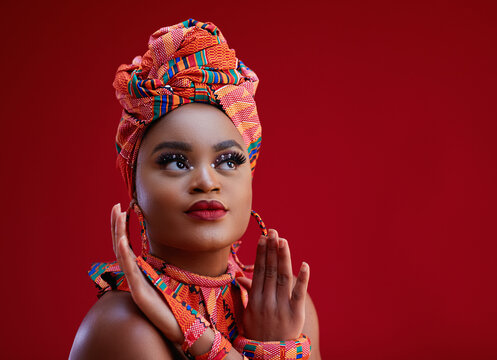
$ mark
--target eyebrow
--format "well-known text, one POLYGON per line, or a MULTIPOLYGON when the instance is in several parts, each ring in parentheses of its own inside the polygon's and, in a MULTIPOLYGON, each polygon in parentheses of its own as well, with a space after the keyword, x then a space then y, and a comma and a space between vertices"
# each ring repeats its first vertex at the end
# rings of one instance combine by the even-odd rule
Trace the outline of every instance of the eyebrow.
MULTIPOLYGON (((187 143, 179 141, 167 141, 159 144, 153 149, 153 153, 164 148, 180 150, 187 152, 192 152, 192 146, 187 143)), ((226 140, 212 146, 213 150, 217 152, 224 150, 231 147, 237 147, 243 151, 243 149, 239 143, 234 140, 226 140)))
POLYGON ((214 151, 218 152, 231 147, 237 147, 241 150, 243 151, 244 150, 240 145, 239 143, 234 140, 225 140, 227 141, 223 141, 213 146, 214 151))
POLYGON ((163 142, 157 145, 154 149, 152 153, 154 153, 159 150, 165 148, 180 150, 187 152, 191 152, 192 148, 190 144, 184 142, 176 141, 166 141, 168 142, 163 142))

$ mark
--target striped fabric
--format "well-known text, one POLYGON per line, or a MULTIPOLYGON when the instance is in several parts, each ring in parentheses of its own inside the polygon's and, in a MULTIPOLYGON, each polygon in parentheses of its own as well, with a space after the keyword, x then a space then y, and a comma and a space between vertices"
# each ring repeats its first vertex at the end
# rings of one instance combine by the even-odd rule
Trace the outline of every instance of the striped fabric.
POLYGON ((190 19, 181 23, 159 29, 151 35, 148 44, 148 51, 142 56, 136 56, 131 65, 124 64, 119 67, 113 84, 116 90, 116 95, 123 108, 122 115, 116 136, 117 164, 127 185, 130 198, 132 198, 134 188, 133 169, 135 165, 140 144, 146 128, 154 121, 181 105, 196 102, 211 104, 223 110, 231 120, 240 133, 248 150, 252 173, 253 173, 261 144, 261 127, 254 98, 259 80, 255 73, 236 57, 235 51, 229 47, 220 30, 210 22, 205 23, 190 19))
MULTIPOLYGON (((190 334, 195 338, 204 331, 205 325, 204 318, 208 321, 207 326, 211 326, 218 331, 231 342, 239 335, 238 325, 241 321, 240 309, 246 306, 248 301, 248 292, 235 280, 239 277, 246 276, 233 257, 229 259, 227 272, 215 278, 194 274, 181 269, 165 262, 161 259, 147 253, 137 258, 137 263, 153 284, 164 296, 184 332, 190 334)), ((97 286, 99 297, 108 291, 113 290, 130 291, 126 278, 118 263, 116 261, 107 263, 94 263, 88 273, 97 286)))
MULTIPOLYGON (((244 338, 240 333, 238 326, 241 322, 242 316, 241 307, 246 308, 248 300, 248 291, 237 282, 237 278, 245 276, 244 272, 235 259, 231 256, 228 263, 227 273, 216 277, 209 277, 191 273, 176 267, 150 254, 146 254, 137 258, 137 263, 144 273, 155 287, 162 293, 185 335, 185 343, 182 348, 185 352, 203 333, 209 325, 216 332, 216 336, 222 336, 222 340, 226 340, 243 355, 245 359, 292 360, 309 358, 311 351, 310 339, 303 334, 297 339, 290 341, 261 342, 244 338)), ((99 289, 99 296, 110 290, 130 291, 126 278, 116 261, 109 263, 95 263, 88 273, 99 289)), ((204 354, 198 359, 209 358, 220 353, 226 355, 222 347, 213 347, 211 354, 204 354)))
POLYGON ((287 341, 275 341, 263 342, 247 339, 242 336, 238 336, 233 343, 233 347, 244 356, 250 359, 287 360, 295 360, 300 359, 304 360, 309 358, 311 353, 311 346, 310 339, 302 333, 298 339, 287 341))

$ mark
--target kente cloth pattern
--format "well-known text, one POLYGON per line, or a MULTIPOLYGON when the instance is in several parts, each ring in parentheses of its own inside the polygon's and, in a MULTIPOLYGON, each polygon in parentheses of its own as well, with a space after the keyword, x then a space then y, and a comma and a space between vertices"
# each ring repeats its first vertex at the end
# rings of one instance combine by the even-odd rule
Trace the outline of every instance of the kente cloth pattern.
MULTIPOLYGON (((162 290, 167 288, 171 295, 181 303, 184 302, 183 307, 188 311, 200 314, 204 318, 225 337, 231 342, 238 336, 237 317, 237 311, 236 304, 241 300, 242 306, 246 307, 248 300, 248 294, 245 288, 239 285, 236 279, 246 275, 231 255, 226 273, 217 277, 210 277, 194 274, 181 269, 165 262, 161 259, 150 254, 146 254, 136 258, 148 264, 160 278, 162 284, 153 284, 157 287, 162 286, 162 290)), ((94 263, 89 272, 90 277, 95 283, 99 291, 97 296, 101 297, 105 292, 112 290, 130 291, 126 278, 118 263, 114 261, 109 263, 94 263)), ((168 302, 174 314, 174 310, 168 302)), ((180 325, 183 331, 185 327, 180 325)))
MULTIPOLYGON (((219 332, 216 332, 211 349, 205 353, 200 355, 194 356, 193 357, 194 360, 222 360, 226 359, 232 347, 231 343, 219 332)), ((243 359, 247 359, 245 356, 243 359)))
POLYGON ((211 349, 211 350, 203 354, 195 356, 194 357, 195 360, 213 360, 222 359, 226 358, 232 346, 230 342, 224 338, 220 332, 216 332, 211 349))
POLYGON ((247 339, 242 336, 238 336, 233 343, 233 347, 242 355, 252 359, 308 359, 311 353, 311 346, 310 339, 304 334, 300 334, 299 338, 288 341, 272 341, 264 342, 247 339))
MULTIPOLYGON (((311 351, 310 340, 303 334, 297 339, 291 341, 263 342, 246 339, 239 333, 237 325, 237 318, 241 318, 241 310, 236 308, 238 298, 244 309, 248 304, 248 291, 237 282, 237 278, 246 275, 231 253, 226 273, 218 277, 209 277, 191 273, 166 263, 161 259, 149 254, 137 257, 137 264, 157 289, 162 293, 185 335, 185 342, 181 348, 186 352, 199 337, 203 334, 207 327, 212 327, 216 334, 212 348, 209 352, 195 358, 202 359, 225 359, 232 343, 245 359, 258 359, 279 360, 308 359, 311 351)), ((125 275, 116 261, 109 263, 94 263, 90 269, 89 274, 99 290, 99 297, 110 290, 130 291, 125 275)))
POLYGON ((131 65, 124 64, 119 67, 113 84, 116 91, 116 95, 123 108, 122 115, 116 136, 117 164, 126 183, 131 199, 134 191, 133 173, 140 144, 146 129, 153 121, 182 105, 195 102, 211 104, 221 108, 231 120, 241 135, 248 151, 251 168, 253 174, 261 143, 261 127, 254 98, 259 81, 257 75, 236 57, 235 50, 230 49, 220 30, 212 23, 190 19, 178 24, 161 28, 151 35, 148 44, 148 51, 142 56, 136 56, 131 65))

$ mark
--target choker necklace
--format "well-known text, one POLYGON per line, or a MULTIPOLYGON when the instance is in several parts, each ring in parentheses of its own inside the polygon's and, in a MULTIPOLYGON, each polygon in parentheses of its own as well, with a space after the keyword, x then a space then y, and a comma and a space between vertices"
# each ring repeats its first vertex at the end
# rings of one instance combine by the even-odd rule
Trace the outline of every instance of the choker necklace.
POLYGON ((169 277, 184 284, 205 287, 222 287, 234 281, 236 277, 243 276, 243 273, 239 267, 235 264, 231 258, 229 259, 227 269, 225 273, 215 277, 207 276, 193 273, 175 266, 149 253, 142 254, 142 258, 155 269, 158 275, 169 277))

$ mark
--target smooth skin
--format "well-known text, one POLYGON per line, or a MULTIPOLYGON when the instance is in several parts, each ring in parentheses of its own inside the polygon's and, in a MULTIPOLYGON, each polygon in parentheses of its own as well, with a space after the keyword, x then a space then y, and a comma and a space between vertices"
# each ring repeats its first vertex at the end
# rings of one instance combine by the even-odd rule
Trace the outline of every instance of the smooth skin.
MULTIPOLYGON (((213 106, 202 104, 189 104, 178 108, 149 128, 140 148, 136 173, 136 199, 146 219, 152 254, 186 270, 205 275, 218 276, 226 271, 230 247, 245 231, 249 221, 252 196, 250 166, 248 160, 241 164, 230 162, 219 162, 219 155, 231 151, 241 152, 249 159, 241 136, 227 116, 213 106), (224 217, 215 221, 193 219, 185 214, 186 209, 197 200, 220 200, 229 210, 224 217), (187 164, 178 161, 158 165, 157 159, 166 148, 155 151, 158 144, 180 142, 189 146, 178 152, 187 157, 187 164), (231 147, 221 149, 218 145, 231 141, 231 147)), ((129 247, 125 231, 125 214, 117 204, 111 211, 111 231, 114 250, 131 288, 131 292, 110 291, 100 298, 90 310, 80 326, 69 359, 184 359, 177 346, 183 342, 183 335, 175 319, 161 296, 142 274, 135 261, 135 256, 129 247)), ((313 304, 306 292, 310 271, 308 264, 303 264, 296 279, 293 278, 288 242, 271 229, 268 238, 261 236, 258 243, 253 282, 247 278, 239 279, 240 283, 250 289, 248 306, 244 313, 242 324, 237 324, 247 338, 265 341, 294 339, 302 332, 310 337, 313 349, 311 359, 320 359, 317 315, 313 304)), ((207 351, 212 344, 213 332, 208 330, 194 345, 190 352, 197 354, 207 351)), ((228 359, 240 359, 241 355, 232 349, 228 359)))

